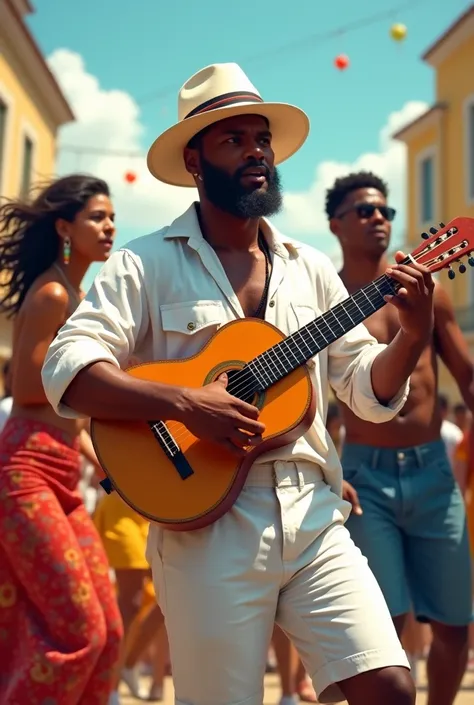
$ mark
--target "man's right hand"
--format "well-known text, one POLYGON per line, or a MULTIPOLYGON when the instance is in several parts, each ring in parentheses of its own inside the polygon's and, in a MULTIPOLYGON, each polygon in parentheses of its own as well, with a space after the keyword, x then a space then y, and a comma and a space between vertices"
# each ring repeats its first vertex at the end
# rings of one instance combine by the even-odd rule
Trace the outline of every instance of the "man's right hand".
POLYGON ((245 447, 256 446, 262 441, 262 435, 265 429, 265 425, 258 421, 259 411, 256 406, 247 403, 229 394, 226 390, 228 379, 227 373, 223 373, 216 381, 203 387, 188 389, 186 393, 186 408, 179 420, 185 425, 192 434, 198 438, 218 443, 237 455, 246 455, 245 447))
POLYGON ((360 505, 358 494, 354 487, 350 483, 343 479, 343 484, 342 495, 344 500, 348 502, 352 505, 352 512, 357 515, 362 515, 363 511, 360 505))

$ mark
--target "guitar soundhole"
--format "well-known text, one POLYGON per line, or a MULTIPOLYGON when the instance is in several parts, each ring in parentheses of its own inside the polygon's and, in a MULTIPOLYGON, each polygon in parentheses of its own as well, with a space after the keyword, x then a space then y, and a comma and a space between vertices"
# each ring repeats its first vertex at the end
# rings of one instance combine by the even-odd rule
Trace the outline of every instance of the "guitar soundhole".
POLYGON ((250 369, 245 367, 246 363, 238 360, 229 360, 211 369, 204 380, 204 385, 212 383, 224 372, 228 374, 228 384, 227 389, 229 393, 248 403, 255 405, 258 409, 263 409, 265 393, 258 390, 258 381, 250 369))
POLYGON ((227 390, 228 388, 229 393, 250 404, 257 406, 258 409, 263 409, 264 393, 256 392, 253 380, 251 380, 242 372, 242 368, 238 369, 234 369, 226 370, 228 375, 229 380, 227 390))
POLYGON ((231 369, 227 371, 229 381, 228 384, 228 392, 249 403, 253 403, 253 401, 257 396, 252 387, 253 386, 248 385, 249 389, 246 389, 247 385, 245 382, 240 381, 239 376, 241 379, 242 375, 241 370, 237 369, 231 369))

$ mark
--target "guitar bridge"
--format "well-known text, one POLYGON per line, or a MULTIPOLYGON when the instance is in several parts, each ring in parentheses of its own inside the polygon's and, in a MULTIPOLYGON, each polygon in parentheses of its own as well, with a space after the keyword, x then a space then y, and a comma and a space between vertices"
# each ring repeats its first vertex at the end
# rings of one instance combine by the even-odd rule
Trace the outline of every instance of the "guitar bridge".
POLYGON ((194 472, 181 449, 164 422, 160 421, 150 421, 148 424, 155 438, 170 461, 172 462, 181 478, 185 480, 195 473, 194 472))

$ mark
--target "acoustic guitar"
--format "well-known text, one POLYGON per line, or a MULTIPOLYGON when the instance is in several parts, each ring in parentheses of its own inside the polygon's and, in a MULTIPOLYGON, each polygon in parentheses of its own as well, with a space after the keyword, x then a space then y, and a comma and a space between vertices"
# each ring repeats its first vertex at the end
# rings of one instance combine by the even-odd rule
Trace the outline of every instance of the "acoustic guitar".
MULTIPOLYGON (((98 457, 107 477, 101 483, 107 492, 116 491, 128 505, 145 518, 171 530, 182 531, 199 529, 214 522, 230 509, 241 491, 251 466, 260 454, 295 441, 309 429, 315 417, 316 401, 306 362, 385 305, 384 296, 397 293, 399 284, 387 275, 383 275, 288 337, 268 322, 251 318, 235 320, 222 326, 196 356, 179 360, 167 360, 142 364, 129 368, 127 373, 143 380, 193 387, 209 384, 225 371, 229 375, 228 393, 254 404, 261 410, 260 419, 266 426, 261 445, 248 449, 243 460, 218 444, 198 439, 181 423, 163 418, 141 422, 92 419, 91 436, 98 457)), ((424 265, 432 272, 448 267, 450 279, 455 273, 450 264, 467 254, 469 265, 474 266, 474 218, 456 218, 446 225, 422 234, 424 240, 404 262, 415 261, 424 265)), ((459 272, 467 271, 465 265, 460 263, 459 272)))

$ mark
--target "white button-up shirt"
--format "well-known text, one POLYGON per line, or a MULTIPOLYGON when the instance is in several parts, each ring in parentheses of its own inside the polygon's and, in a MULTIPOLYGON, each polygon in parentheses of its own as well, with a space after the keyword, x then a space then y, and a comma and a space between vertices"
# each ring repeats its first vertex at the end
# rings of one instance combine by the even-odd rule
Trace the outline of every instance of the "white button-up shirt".
MULTIPOLYGON (((215 252, 202 236, 194 205, 168 227, 132 241, 111 255, 100 271, 86 297, 58 333, 48 351, 42 374, 47 397, 58 414, 67 417, 81 417, 61 401, 70 383, 81 369, 96 361, 107 361, 119 367, 125 367, 132 356, 142 362, 191 356, 198 353, 220 326, 245 314, 215 252)), ((308 363, 317 401, 317 412, 312 426, 306 434, 293 443, 260 456, 257 462, 306 460, 319 465, 332 489, 340 495, 342 483, 341 465, 335 448, 325 428, 329 388, 362 419, 375 423, 386 422, 393 418, 403 406, 408 392, 408 382, 388 406, 382 406, 375 397, 371 382, 371 366, 374 359, 385 347, 369 334, 365 326, 360 324, 323 350, 308 363)), ((288 336, 349 296, 331 261, 321 252, 282 235, 267 221, 262 220, 262 231, 268 242, 273 262, 265 319, 288 336)))

